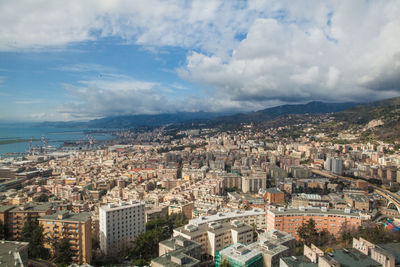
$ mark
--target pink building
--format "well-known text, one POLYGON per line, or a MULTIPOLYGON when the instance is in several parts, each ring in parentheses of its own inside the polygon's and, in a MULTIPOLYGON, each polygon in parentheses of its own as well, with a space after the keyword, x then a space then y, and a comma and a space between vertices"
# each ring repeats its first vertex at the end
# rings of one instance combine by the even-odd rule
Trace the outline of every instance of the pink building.
POLYGON ((300 239, 297 233, 299 227, 304 223, 311 219, 313 219, 315 223, 317 231, 327 230, 330 233, 337 237, 338 237, 342 227, 357 228, 361 225, 361 218, 358 212, 354 212, 346 209, 345 211, 341 210, 331 210, 324 208, 307 208, 301 207, 298 209, 287 209, 281 208, 268 210, 267 215, 267 229, 270 230, 275 229, 292 234, 296 239, 300 239))

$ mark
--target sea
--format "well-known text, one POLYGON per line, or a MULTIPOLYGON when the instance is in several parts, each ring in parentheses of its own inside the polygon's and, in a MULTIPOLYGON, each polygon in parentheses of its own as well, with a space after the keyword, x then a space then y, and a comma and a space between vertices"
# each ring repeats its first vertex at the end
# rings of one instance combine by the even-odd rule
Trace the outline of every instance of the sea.
MULTIPOLYGON (((46 140, 47 144, 51 146, 58 147, 62 146, 65 141, 89 141, 85 131, 90 131, 103 130, 101 129, 92 129, 88 128, 84 129, 80 128, 69 128, 47 127, 23 126, 16 126, 0 125, 0 140, 32 139, 38 139, 41 141, 33 141, 31 146, 43 146, 42 137, 46 140)), ((29 141, 24 142, 7 144, 0 144, 0 155, 11 152, 25 152, 29 150, 29 141)), ((98 141, 109 140, 115 138, 109 133, 93 132, 88 135, 98 141)))

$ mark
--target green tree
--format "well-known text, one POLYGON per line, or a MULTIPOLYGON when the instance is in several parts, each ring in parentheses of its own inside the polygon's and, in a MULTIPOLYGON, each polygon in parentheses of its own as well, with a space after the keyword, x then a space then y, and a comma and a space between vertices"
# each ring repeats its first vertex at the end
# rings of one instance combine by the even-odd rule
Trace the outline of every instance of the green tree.
POLYGON ((5 239, 5 228, 3 223, 0 219, 0 239, 5 239))
POLYGON ((252 224, 253 232, 253 241, 257 241, 258 235, 257 229, 255 223, 252 224))
POLYGON ((100 243, 96 235, 94 234, 92 234, 92 249, 94 250, 100 248, 100 243))
POLYGON ((68 239, 64 238, 58 242, 58 243, 55 248, 55 262, 60 264, 63 265, 67 265, 71 263, 72 261, 72 255, 73 255, 68 239))
POLYGON ((44 241, 43 228, 38 222, 31 219, 27 219, 29 220, 25 223, 21 233, 20 241, 29 242, 28 249, 28 256, 32 258, 46 258, 48 254, 46 249, 45 249, 43 245, 44 241))
POLYGON ((318 239, 318 233, 315 226, 315 222, 313 219, 309 219, 307 223, 303 223, 301 227, 299 227, 297 232, 302 241, 307 245, 309 245, 314 242, 318 239))
POLYGON ((129 253, 129 258, 133 259, 132 264, 139 266, 148 265, 152 258, 158 257, 158 243, 171 237, 174 228, 176 228, 185 225, 188 221, 185 216, 181 213, 174 213, 164 219, 162 218, 158 218, 147 223, 146 224, 146 232, 139 235, 136 238, 133 242, 133 246, 129 253))
POLYGON ((34 201, 37 202, 48 202, 49 198, 49 196, 45 194, 41 194, 40 196, 34 198, 34 201))
POLYGON ((102 189, 101 191, 100 189, 99 196, 100 198, 105 195, 107 194, 107 190, 106 189, 102 189))

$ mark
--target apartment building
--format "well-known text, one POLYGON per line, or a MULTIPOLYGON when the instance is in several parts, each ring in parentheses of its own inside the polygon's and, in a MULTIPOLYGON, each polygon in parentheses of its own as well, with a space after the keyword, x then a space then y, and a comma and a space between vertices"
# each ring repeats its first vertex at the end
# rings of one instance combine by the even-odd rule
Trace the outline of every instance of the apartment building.
POLYGON ((295 254, 295 238, 291 235, 287 233, 281 231, 275 230, 271 230, 258 235, 258 241, 251 244, 248 247, 252 250, 260 252, 262 254, 263 262, 263 266, 268 267, 275 267, 279 266, 279 259, 283 257, 291 256, 295 254))
POLYGON ((52 203, 30 203, 15 207, 7 211, 8 215, 7 214, 8 219, 6 224, 9 231, 8 233, 11 239, 18 240, 22 231, 24 224, 29 220, 36 220, 41 217, 52 213, 52 203))
POLYGON ((219 176, 224 179, 224 183, 225 187, 230 188, 237 187, 235 188, 241 189, 242 187, 242 177, 236 173, 225 173, 219 176))
POLYGON ((263 257, 260 251, 252 249, 248 246, 238 243, 237 243, 223 249, 217 253, 216 262, 216 267, 224 266, 225 262, 228 266, 237 267, 258 267, 263 266, 263 257))
POLYGON ((192 213, 194 209, 194 202, 174 202, 176 203, 171 203, 171 204, 168 208, 168 215, 170 215, 174 213, 182 213, 186 218, 191 219, 192 217, 192 213))
POLYGON ((270 203, 280 204, 284 204, 285 202, 285 197, 284 192, 283 192, 278 188, 267 188, 269 189, 265 189, 264 199, 265 199, 270 203))
POLYGON ((370 209, 370 201, 368 197, 364 195, 358 194, 345 194, 344 196, 344 200, 349 204, 352 209, 355 209, 365 211, 369 211, 370 209))
POLYGON ((72 259, 75 263, 82 264, 91 262, 92 254, 91 225, 91 214, 88 212, 84 212, 77 214, 70 213, 69 211, 61 211, 50 215, 46 215, 38 219, 44 230, 44 240, 45 238, 44 246, 52 251, 54 248, 54 242, 62 239, 63 238, 67 238, 73 253, 72 259))
POLYGON ((280 267, 296 267, 300 266, 321 267, 335 267, 346 266, 369 267, 377 267, 382 266, 387 267, 396 266, 394 265, 385 265, 373 259, 373 258, 354 248, 344 249, 338 249, 328 253, 325 253, 324 251, 312 244, 311 243, 311 247, 304 245, 304 255, 302 256, 282 257, 280 260, 280 267))
POLYGON ((145 212, 145 203, 133 200, 129 202, 122 202, 118 204, 109 204, 105 206, 101 206, 99 210, 100 228, 100 249, 106 254, 115 254, 129 248, 136 237, 141 233, 145 232, 145 223, 146 219, 145 212))
POLYGON ((368 241, 360 237, 359 239, 353 237, 353 248, 366 255, 372 257, 370 258, 381 264, 385 267, 392 267, 400 265, 400 243, 395 243, 375 244, 368 241))
POLYGON ((238 242, 245 244, 250 244, 253 240, 253 229, 251 226, 235 220, 231 222, 224 223, 212 222, 208 224, 203 224, 198 226, 190 224, 174 229, 173 234, 174 237, 181 236, 189 240, 195 241, 201 245, 202 250, 202 254, 205 254, 215 258, 216 252, 228 246, 238 242))
POLYGON ((243 176, 242 179, 242 191, 243 193, 258 192, 260 188, 266 188, 266 182, 267 178, 259 175, 253 175, 251 176, 243 176))
POLYGON ((348 209, 342 210, 330 210, 324 207, 320 208, 307 208, 301 207, 298 209, 289 209, 281 208, 268 210, 267 215, 267 230, 275 229, 289 233, 297 239, 299 239, 297 232, 298 228, 311 219, 314 219, 317 231, 327 230, 330 233, 337 237, 338 237, 342 227, 357 228, 361 225, 361 217, 359 212, 355 212, 348 209))
POLYGON ((178 236, 159 242, 159 256, 151 261, 151 266, 155 267, 180 266, 180 265, 187 266, 199 266, 201 262, 201 245, 193 241, 186 239, 182 236, 178 236))

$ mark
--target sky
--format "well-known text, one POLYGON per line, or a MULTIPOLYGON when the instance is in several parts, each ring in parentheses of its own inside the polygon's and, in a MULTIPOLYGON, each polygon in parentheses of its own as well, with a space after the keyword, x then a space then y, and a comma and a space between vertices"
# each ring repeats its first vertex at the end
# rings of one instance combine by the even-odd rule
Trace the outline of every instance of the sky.
POLYGON ((0 5, 0 121, 59 121, 84 120, 117 115, 207 111, 212 112, 247 112, 283 104, 304 103, 311 101, 342 102, 352 101, 363 102, 398 96, 400 91, 400 1, 356 1, 299 1, 224 1, 202 0, 185 1, 153 0, 70 0, 66 1, 22 0, 1 0, 0 5))

